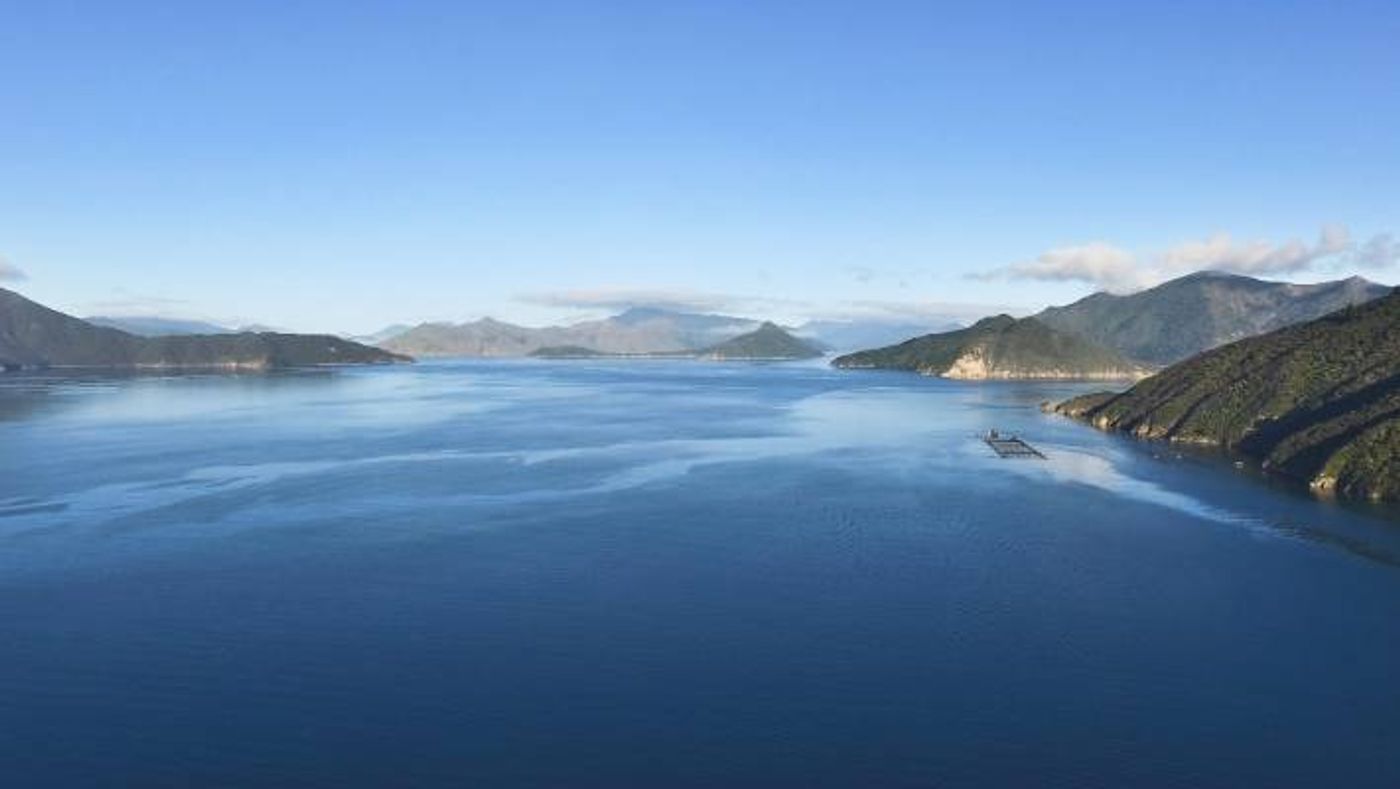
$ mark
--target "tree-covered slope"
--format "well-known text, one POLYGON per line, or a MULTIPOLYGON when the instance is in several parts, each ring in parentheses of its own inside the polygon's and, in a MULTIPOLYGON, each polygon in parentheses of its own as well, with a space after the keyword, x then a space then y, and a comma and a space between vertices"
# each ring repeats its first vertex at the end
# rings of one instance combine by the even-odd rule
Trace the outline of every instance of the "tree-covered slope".
POLYGON ((36 303, 11 291, 0 289, 0 367, 78 367, 111 368, 163 367, 182 368, 268 368, 328 364, 357 364, 408 361, 408 358, 331 336, 270 333, 251 333, 141 337, 112 328, 97 326, 36 303))
POLYGON ((1103 429, 1119 430, 1143 437, 1222 446, 1259 459, 1270 470, 1310 483, 1314 488, 1359 497, 1400 500, 1400 292, 1357 307, 1349 307, 1316 320, 1227 345, 1168 368, 1118 395, 1091 395, 1061 403, 1055 410, 1090 422, 1103 429))
POLYGON ((1048 308, 1035 317, 1055 329, 1079 335, 1136 361, 1155 366, 1171 364, 1220 345, 1326 315, 1344 307, 1361 304, 1385 295, 1390 289, 1359 277, 1309 285, 1265 281, 1243 276, 1201 271, 1128 296, 1098 292, 1068 306, 1048 308))
POLYGON ((772 322, 764 322, 758 329, 727 340, 701 352, 701 356, 714 359, 797 359, 814 358, 822 355, 821 351, 813 345, 794 336, 772 322))
POLYGON ((1057 379, 1138 377, 1142 371, 1115 353, 1074 335, 1057 331, 1032 318, 1018 320, 1006 315, 984 319, 965 329, 915 338, 897 345, 845 355, 833 360, 834 366, 846 368, 871 368, 905 370, 943 377, 976 379, 995 378, 1057 379))

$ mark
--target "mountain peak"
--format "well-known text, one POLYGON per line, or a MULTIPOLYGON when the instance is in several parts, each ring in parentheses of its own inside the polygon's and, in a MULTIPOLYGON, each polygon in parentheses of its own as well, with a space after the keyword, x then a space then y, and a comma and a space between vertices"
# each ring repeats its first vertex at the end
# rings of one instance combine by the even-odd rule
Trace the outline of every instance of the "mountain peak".
POLYGON ((1208 270, 1195 272, 1142 291, 1125 295, 1087 297, 1067 306, 1047 308, 1035 317, 1053 328, 1083 337, 1148 365, 1166 365, 1235 340, 1314 318, 1383 295, 1386 289, 1359 277, 1312 285, 1298 285, 1208 270))
POLYGON ((1004 313, 980 319, 969 328, 973 330, 1002 330, 1011 326, 1018 322, 1015 318, 1008 314, 1004 313))
POLYGON ((626 325, 633 325, 637 323, 673 316, 681 313, 677 311, 653 306, 639 306, 629 307, 611 319, 626 325))
POLYGON ((822 355, 821 351, 808 343, 794 336, 773 322, 765 321, 757 329, 725 341, 701 353, 704 357, 719 359, 740 359, 763 360, 815 358, 822 355))

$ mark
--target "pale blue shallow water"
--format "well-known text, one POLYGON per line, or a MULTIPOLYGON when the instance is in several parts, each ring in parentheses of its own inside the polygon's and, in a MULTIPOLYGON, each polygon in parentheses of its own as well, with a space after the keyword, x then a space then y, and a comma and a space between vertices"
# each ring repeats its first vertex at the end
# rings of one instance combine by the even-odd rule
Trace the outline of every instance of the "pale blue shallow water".
POLYGON ((1086 388, 1038 384, 968 384, 799 364, 473 362, 245 377, 131 378, 0 377, 0 778, 6 786, 1400 786, 1400 524, 1391 512, 1323 503, 1209 459, 1191 459, 1040 414, 1036 405, 1086 388), (1023 434, 1050 455, 1046 462, 997 460, 973 435, 992 427, 1023 434))

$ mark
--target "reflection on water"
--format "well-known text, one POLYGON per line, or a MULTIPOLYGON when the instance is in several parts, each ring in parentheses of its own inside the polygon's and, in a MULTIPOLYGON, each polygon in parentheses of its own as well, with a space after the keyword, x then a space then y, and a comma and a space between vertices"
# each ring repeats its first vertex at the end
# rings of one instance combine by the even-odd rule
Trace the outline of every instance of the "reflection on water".
MULTIPOLYGON (((1273 524, 1266 517, 1194 496, 1189 485, 1172 489, 1146 478, 1150 472, 1130 448, 1074 427, 1076 442, 1039 443, 1049 456, 1043 463, 997 459, 975 438, 990 428, 1024 428, 1069 438, 1064 424, 1039 415, 1033 406, 1074 393, 1067 384, 952 385, 902 377, 874 376, 875 385, 818 371, 719 367, 720 375, 697 384, 694 369, 643 367, 662 376, 638 379, 634 368, 589 367, 579 371, 508 364, 484 369, 431 368, 425 373, 319 371, 247 376, 18 376, 0 383, 0 402, 31 437, 97 429, 123 432, 162 431, 190 451, 183 462, 154 465, 154 474, 0 502, 0 516, 10 531, 65 523, 87 527, 215 495, 241 495, 281 484, 277 506, 336 509, 337 503, 320 501, 313 485, 303 498, 293 488, 311 478, 338 475, 410 478, 426 465, 454 475, 452 487, 418 490, 414 496, 355 497, 356 511, 384 515, 425 506, 567 500, 665 483, 707 466, 799 458, 825 463, 857 462, 863 471, 911 469, 934 485, 956 486, 967 494, 1008 474, 1029 484, 1088 487, 1210 521, 1328 540, 1320 528, 1273 524), (436 425, 498 419, 552 419, 561 429, 523 435, 518 442, 488 442, 489 450, 428 440, 420 449, 392 440, 404 431, 433 430, 436 425), (323 442, 330 454, 298 452, 303 457, 230 464, 198 443, 198 432, 218 433, 220 424, 233 431, 239 445, 261 437, 273 442, 350 433, 355 442, 323 442), (689 437, 672 428, 638 440, 628 427, 644 422, 684 428, 674 409, 728 416, 726 426, 711 437, 689 437), (617 423, 604 433, 575 429, 600 411, 617 423), (764 374, 778 377, 770 393, 764 374)), ((1388 546, 1366 546, 1354 535, 1339 534, 1329 541, 1375 556, 1389 556, 1388 546)), ((1261 494, 1242 485, 1250 501, 1261 494)))
POLYGON ((0 651, 0 765, 49 785, 460 785, 466 775, 479 785, 1284 785, 1325 781, 1389 787, 1400 777, 1391 725, 1400 701, 1400 547, 1394 522, 1264 485, 1218 461, 1170 454, 1041 413, 1036 406, 1098 385, 957 383, 900 375, 835 372, 821 366, 590 362, 449 363, 257 376, 0 377, 0 613, 9 633, 0 651), (997 459, 977 437, 992 428, 1023 435, 1048 454, 1046 461, 997 459))

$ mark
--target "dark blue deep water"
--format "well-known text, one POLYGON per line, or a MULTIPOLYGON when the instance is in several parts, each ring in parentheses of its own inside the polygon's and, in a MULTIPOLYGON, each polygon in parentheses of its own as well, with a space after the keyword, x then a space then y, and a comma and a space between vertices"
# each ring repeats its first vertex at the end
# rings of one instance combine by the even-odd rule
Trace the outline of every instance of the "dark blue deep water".
POLYGON ((244 377, 74 378, 16 375, 0 378, 0 782, 5 786, 873 786, 1392 787, 1400 785, 1400 525, 1391 513, 1320 502, 1215 459, 1184 457, 1040 414, 1036 404, 1085 389, 1063 385, 969 384, 805 365, 487 362, 244 377), (998 460, 973 435, 990 427, 1023 433, 1050 455, 1046 462, 998 460))

